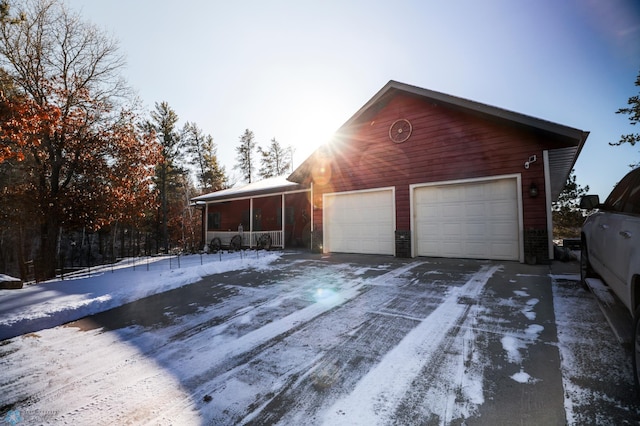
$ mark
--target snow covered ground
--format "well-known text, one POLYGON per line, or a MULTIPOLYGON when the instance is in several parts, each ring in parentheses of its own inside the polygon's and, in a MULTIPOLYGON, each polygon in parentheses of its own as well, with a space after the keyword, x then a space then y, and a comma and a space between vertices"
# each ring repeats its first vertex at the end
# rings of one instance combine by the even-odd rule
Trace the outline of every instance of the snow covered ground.
POLYGON ((125 259, 116 264, 91 268, 57 279, 35 285, 27 285, 21 290, 0 290, 0 340, 24 334, 36 330, 62 324, 82 317, 100 312, 152 295, 193 283, 209 275, 242 269, 251 266, 267 265, 280 256, 278 252, 246 252, 224 253, 217 254, 162 257, 164 256, 125 259))
POLYGON ((531 424, 620 424, 640 421, 640 410, 629 393, 633 383, 627 356, 610 332, 591 294, 584 292, 573 275, 549 275, 549 267, 532 267, 522 274, 523 265, 493 262, 336 256, 329 258, 292 254, 254 252, 242 258, 237 255, 213 256, 182 258, 180 268, 166 259, 153 264, 122 265, 64 282, 53 282, 0 293, 0 331, 6 335, 23 334, 0 342, 0 423, 17 424, 431 424, 492 424, 513 422, 531 424), (140 299, 135 303, 65 326, 52 326, 140 299))

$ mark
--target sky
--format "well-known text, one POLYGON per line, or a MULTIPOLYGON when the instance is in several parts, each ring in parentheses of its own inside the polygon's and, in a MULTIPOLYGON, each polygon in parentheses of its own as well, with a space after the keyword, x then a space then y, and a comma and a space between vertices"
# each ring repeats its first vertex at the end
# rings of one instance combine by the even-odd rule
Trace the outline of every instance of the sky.
POLYGON ((623 134, 640 131, 629 124, 627 116, 614 113, 640 90, 634 83, 640 70, 640 3, 634 0, 540 0, 534 1, 484 0, 421 1, 327 0, 320 2, 275 0, 271 1, 147 0, 66 0, 67 6, 117 39, 128 63, 122 73, 148 110, 165 100, 184 122, 194 122, 215 140, 219 160, 229 175, 241 176, 234 168, 239 139, 246 129, 253 130, 257 144, 266 147, 272 138, 295 148, 294 167, 300 164, 390 80, 397 81, 494 106, 591 132, 575 167, 578 183, 604 198, 629 169, 629 164, 640 161, 640 148, 628 146, 612 147, 607 143, 618 141, 623 134))

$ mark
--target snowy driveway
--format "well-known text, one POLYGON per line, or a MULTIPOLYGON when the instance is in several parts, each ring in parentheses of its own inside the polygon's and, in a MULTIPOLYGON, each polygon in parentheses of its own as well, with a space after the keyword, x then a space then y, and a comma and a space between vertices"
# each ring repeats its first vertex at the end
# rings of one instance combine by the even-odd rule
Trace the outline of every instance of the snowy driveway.
POLYGON ((63 424, 348 424, 617 424, 639 422, 640 410, 635 403, 628 354, 613 338, 592 296, 580 288, 575 275, 554 275, 548 266, 451 259, 403 259, 369 256, 285 254, 271 263, 205 277, 202 281, 134 302, 65 326, 28 334, 0 342, 0 422, 63 424))

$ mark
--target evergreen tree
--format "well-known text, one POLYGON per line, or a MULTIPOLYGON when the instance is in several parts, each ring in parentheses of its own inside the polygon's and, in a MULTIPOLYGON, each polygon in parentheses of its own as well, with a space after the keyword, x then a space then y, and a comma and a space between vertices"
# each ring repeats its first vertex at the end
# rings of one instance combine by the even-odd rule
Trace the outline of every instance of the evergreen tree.
POLYGON ((244 133, 240 138, 240 145, 236 147, 237 157, 237 165, 233 168, 240 170, 243 176, 243 179, 248 183, 253 182, 254 156, 253 156, 256 145, 253 132, 248 129, 246 129, 244 133))
MULTIPOLYGON (((640 94, 629 97, 628 102, 629 107, 621 108, 615 113, 620 114, 625 114, 629 116, 628 118, 631 124, 634 125, 640 123, 640 94)), ((640 133, 630 133, 625 135, 621 135, 620 141, 613 143, 608 143, 612 146, 619 146, 627 143, 633 146, 640 141, 640 133)), ((635 80, 635 86, 640 87, 640 72, 635 80)), ((640 167, 640 162, 629 165, 633 168, 640 167)))
POLYGON ((219 166, 216 150, 216 146, 211 135, 204 135, 201 129, 194 123, 187 122, 183 129, 183 142, 186 152, 190 157, 190 161, 195 164, 197 168, 196 175, 200 187, 204 192, 211 191, 216 191, 224 188, 227 181, 225 174, 224 167, 219 166))
POLYGON ((258 148, 258 150, 261 155, 261 167, 259 172, 262 178, 268 178, 285 175, 290 167, 291 147, 283 148, 275 138, 272 138, 271 142, 267 149, 258 148))
POLYGON ((169 249, 168 227, 169 217, 169 201, 181 185, 178 177, 185 172, 178 164, 179 156, 180 136, 176 128, 178 116, 167 102, 155 103, 155 111, 151 111, 151 120, 146 121, 143 126, 146 130, 154 132, 161 147, 161 160, 156 167, 155 183, 160 202, 160 209, 158 232, 159 240, 166 253, 169 249))
POLYGON ((26 13, 22 12, 16 17, 12 17, 10 13, 10 6, 7 0, 0 0, 0 23, 18 24, 26 20, 26 13))
POLYGON ((552 215, 554 231, 554 235, 559 238, 566 237, 568 238, 580 236, 580 229, 584 221, 585 217, 584 211, 578 208, 579 199, 589 191, 589 186, 582 187, 577 184, 576 177, 573 169, 568 177, 564 187, 559 196, 557 201, 552 204, 552 215))

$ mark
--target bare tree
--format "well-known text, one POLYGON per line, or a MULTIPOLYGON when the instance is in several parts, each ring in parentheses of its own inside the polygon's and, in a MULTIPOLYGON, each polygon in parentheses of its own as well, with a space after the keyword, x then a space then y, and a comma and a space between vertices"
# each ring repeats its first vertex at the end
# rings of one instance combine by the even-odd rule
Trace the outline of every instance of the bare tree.
MULTIPOLYGON (((75 220, 97 228, 108 218, 99 219, 93 216, 99 213, 86 207, 95 204, 95 197, 104 195, 109 184, 109 169, 117 159, 117 149, 113 149, 120 141, 111 129, 121 120, 120 102, 127 100, 130 93, 119 72, 125 63, 124 57, 118 53, 118 43, 93 25, 82 21, 77 13, 70 12, 60 0, 11 0, 5 3, 22 19, 18 22, 0 21, 0 64, 24 98, 37 121, 31 120, 32 128, 28 136, 28 163, 34 176, 32 197, 37 199, 39 215, 33 220, 39 222, 40 245, 38 259, 40 277, 48 277, 55 273, 56 248, 61 227, 66 220, 75 220)), ((125 138, 133 151, 139 149, 149 142, 129 134, 125 138)))

